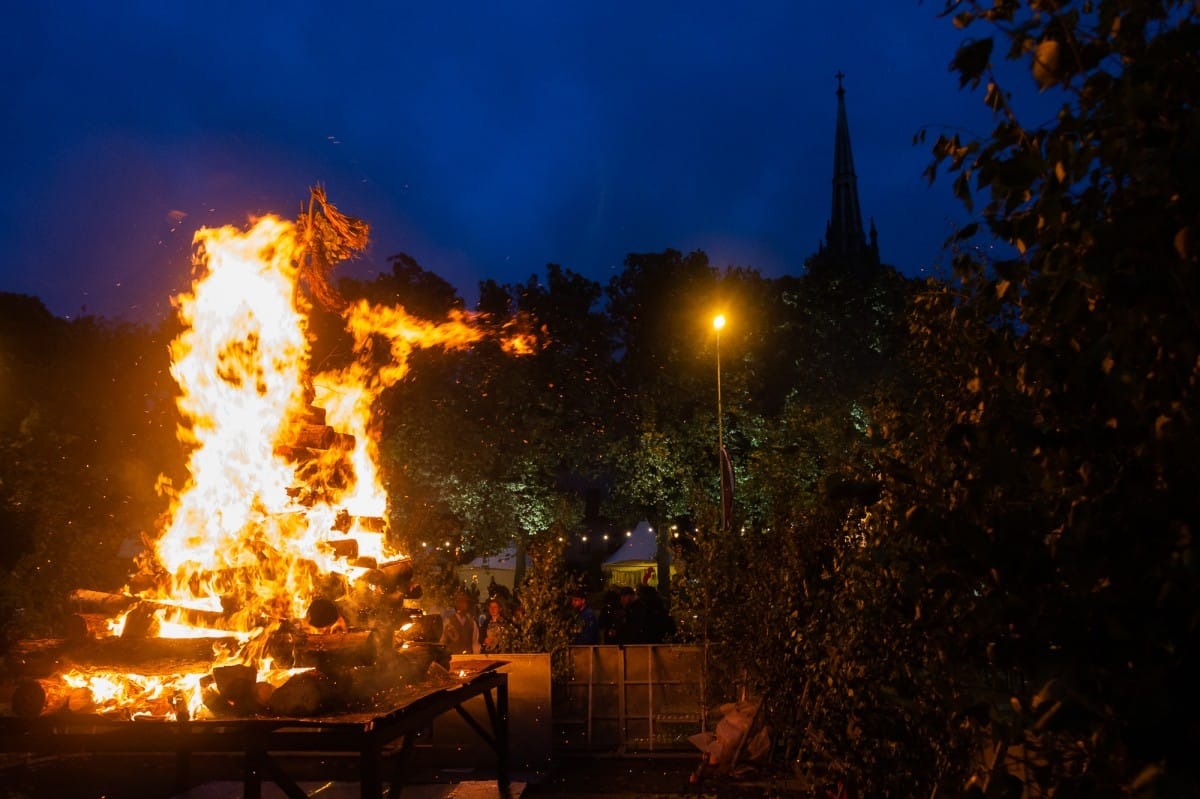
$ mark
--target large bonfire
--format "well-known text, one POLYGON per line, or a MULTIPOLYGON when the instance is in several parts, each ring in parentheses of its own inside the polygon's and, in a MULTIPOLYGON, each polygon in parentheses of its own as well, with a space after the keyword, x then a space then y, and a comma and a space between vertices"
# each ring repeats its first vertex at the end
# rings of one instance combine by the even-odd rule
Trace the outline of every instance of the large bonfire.
POLYGON ((261 700, 307 666, 294 653, 297 638, 349 636, 356 627, 369 628, 376 654, 382 629, 390 650, 393 631, 406 621, 395 613, 414 592, 406 556, 390 548, 386 531, 386 496, 380 482, 372 410, 381 392, 405 376, 409 353, 420 347, 465 347, 483 335, 466 314, 453 314, 437 324, 415 318, 399 307, 379 307, 363 301, 339 305, 355 344, 355 359, 336 371, 312 372, 307 325, 313 301, 337 302, 326 279, 332 264, 366 241, 366 226, 337 213, 317 188, 307 214, 294 223, 272 215, 253 220, 247 229, 201 229, 196 235, 196 274, 191 290, 174 301, 184 328, 171 347, 173 375, 181 390, 179 438, 188 451, 189 481, 171 492, 170 510, 123 593, 103 597, 103 603, 126 605, 109 617, 107 635, 144 640, 192 638, 211 655, 211 662, 169 674, 145 674, 133 669, 78 667, 58 676, 88 710, 195 718, 213 714, 213 675, 232 668, 261 700))

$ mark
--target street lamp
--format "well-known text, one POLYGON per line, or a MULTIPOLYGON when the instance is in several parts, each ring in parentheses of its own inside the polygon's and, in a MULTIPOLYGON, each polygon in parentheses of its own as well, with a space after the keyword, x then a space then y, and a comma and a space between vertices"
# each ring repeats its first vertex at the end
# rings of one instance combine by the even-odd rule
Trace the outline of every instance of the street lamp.
POLYGON ((720 345, 720 332, 725 326, 726 320, 723 314, 718 314, 713 318, 712 322, 716 335, 716 361, 717 395, 718 447, 719 492, 721 499, 721 514, 718 526, 723 533, 727 514, 725 491, 723 429, 723 420, 721 392, 720 345))

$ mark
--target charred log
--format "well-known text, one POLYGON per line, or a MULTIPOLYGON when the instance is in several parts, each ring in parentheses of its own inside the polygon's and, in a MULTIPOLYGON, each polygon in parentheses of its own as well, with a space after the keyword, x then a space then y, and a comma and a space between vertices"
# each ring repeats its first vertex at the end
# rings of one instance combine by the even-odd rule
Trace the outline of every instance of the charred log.
POLYGON ((330 672, 356 666, 369 666, 375 663, 377 654, 377 646, 374 634, 369 631, 352 631, 354 632, 307 635, 297 651, 296 667, 315 667, 323 671, 330 672))
POLYGON ((307 424, 299 426, 295 431, 290 446, 294 448, 322 450, 328 449, 332 445, 336 432, 332 427, 322 424, 307 424))
POLYGON ((98 638, 107 635, 107 620, 128 613, 122 632, 122 637, 150 637, 157 634, 158 620, 170 621, 204 629, 219 631, 229 630, 230 616, 237 610, 234 598, 224 598, 222 611, 185 607, 174 603, 142 598, 134 595, 110 593, 78 588, 70 597, 71 603, 80 618, 71 620, 67 633, 68 638, 98 638), (105 618, 104 625, 98 623, 101 617, 105 618))
POLYGON ((216 638, 134 638, 111 637, 64 644, 57 655, 63 664, 85 667, 104 667, 112 670, 156 674, 174 674, 209 670, 213 661, 217 646, 225 650, 236 649, 238 642, 234 637, 216 638))
MULTIPOLYGON (((341 539, 332 539, 324 541, 318 543, 318 548, 328 552, 337 558, 353 561, 359 557, 359 549, 358 540, 354 538, 345 538, 341 539)), ((338 529, 335 524, 334 530, 338 529)))
POLYGON ((405 558, 378 565, 377 568, 367 573, 364 578, 367 583, 376 587, 386 593, 399 592, 407 595, 413 576, 413 566, 410 559, 405 558))
POLYGON ((386 525, 386 521, 381 517, 356 517, 359 524, 360 529, 367 532, 380 533, 384 532, 386 525))
POLYGON ((443 627, 443 618, 437 614, 422 614, 413 616, 396 630, 395 637, 396 642, 438 642, 442 639, 443 627))
POLYGON ((296 673, 272 692, 266 706, 271 713, 282 716, 305 717, 317 715, 325 709, 329 698, 335 693, 333 682, 327 675, 315 670, 296 673))
POLYGON ((138 597, 125 594, 117 594, 86 589, 78 589, 71 592, 69 599, 73 609, 80 613, 98 614, 110 617, 120 615, 135 606, 140 601, 138 597))
POLYGON ((210 680, 206 680, 202 685, 202 697, 205 705, 218 717, 243 716, 259 712, 264 708, 256 690, 257 684, 257 669, 247 665, 236 664, 225 666, 218 666, 213 669, 210 680))
POLYGON ((155 610, 149 603, 138 603, 126 614, 124 626, 121 633, 121 638, 138 639, 157 637, 159 630, 159 622, 155 614, 155 610))
POLYGON ((376 641, 377 636, 374 632, 360 630, 343 632, 306 634, 288 626, 272 634, 266 645, 266 650, 277 666, 284 668, 317 668, 327 671, 374 664, 378 647, 376 641))
POLYGON ((18 681, 14 687, 11 699, 12 714, 20 718, 30 719, 64 708, 67 702, 67 693, 57 681, 26 678, 18 681))
POLYGON ((315 629, 329 628, 336 624, 342 617, 340 610, 334 601, 319 596, 310 604, 306 614, 306 622, 315 629))
MULTIPOLYGON (((353 519, 347 510, 343 509, 339 511, 331 528, 334 531, 344 533, 349 531, 352 525, 353 519)), ((357 542, 355 542, 355 554, 351 557, 357 557, 357 542)))
POLYGON ((111 619, 108 615, 95 613, 77 613, 67 618, 64 633, 67 640, 75 642, 112 636, 110 627, 111 619))

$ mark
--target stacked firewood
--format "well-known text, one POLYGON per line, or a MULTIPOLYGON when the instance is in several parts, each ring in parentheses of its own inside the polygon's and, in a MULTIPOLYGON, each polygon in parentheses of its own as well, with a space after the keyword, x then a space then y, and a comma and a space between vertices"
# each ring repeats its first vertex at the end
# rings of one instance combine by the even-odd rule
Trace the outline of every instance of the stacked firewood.
MULTIPOLYGON (((413 613, 405 618, 374 617, 375 627, 318 632, 307 622, 280 623, 265 637, 260 649, 276 674, 286 674, 286 680, 260 680, 257 666, 235 661, 246 652, 236 635, 219 633, 220 613, 190 610, 193 620, 202 622, 215 634, 198 638, 173 638, 152 636, 153 624, 129 624, 128 617, 151 618, 166 605, 123 595, 80 590, 71 597, 84 611, 76 614, 66 638, 18 642, 8 654, 5 671, 13 679, 11 705, 13 715, 30 718, 58 712, 96 713, 99 703, 89 689, 74 686, 66 680, 67 673, 113 673, 168 678, 201 673, 200 686, 207 713, 216 718, 271 716, 307 717, 382 708, 405 691, 442 676, 449 665, 449 654, 439 643, 441 616, 413 613), (109 616, 97 610, 127 607, 127 621, 122 635, 109 634, 106 627, 109 616)), ((179 696, 155 695, 141 698, 119 712, 186 719, 190 713, 179 696)), ((309 615, 340 611, 319 608, 325 600, 317 600, 309 615)))
MULTIPOLYGON (((269 611, 256 611, 256 585, 251 574, 225 583, 245 587, 246 597, 222 597, 220 610, 197 609, 155 598, 168 578, 147 558, 122 594, 78 589, 71 597, 74 613, 61 639, 19 642, 8 654, 5 673, 14 680, 10 704, 14 715, 31 718, 61 711, 83 713, 101 710, 99 698, 65 679, 71 672, 119 674, 177 680, 179 675, 198 675, 206 714, 219 718, 261 715, 310 716, 367 709, 396 701, 395 692, 430 679, 432 664, 449 665, 449 656, 441 645, 441 616, 424 614, 409 603, 422 595, 409 559, 403 557, 384 562, 360 554, 357 533, 385 534, 384 519, 354 518, 344 511, 334 520, 329 538, 320 547, 341 564, 335 573, 321 574, 312 559, 300 562, 317 579, 304 618, 268 618, 269 611), (202 631, 205 637, 164 637, 161 627, 168 621, 202 631), (287 679, 262 680, 259 672, 285 675, 287 679), (249 643, 236 630, 259 630, 249 643), (112 632, 117 618, 122 620, 119 633, 112 632)), ((353 476, 348 456, 354 450, 355 438, 328 426, 323 408, 309 404, 301 418, 292 421, 290 441, 275 448, 294 466, 296 481, 289 494, 300 507, 312 508, 344 489, 353 476)), ((158 691, 121 706, 122 713, 186 718, 194 712, 182 696, 158 691)), ((258 552, 264 562, 272 562, 279 553, 258 552)))

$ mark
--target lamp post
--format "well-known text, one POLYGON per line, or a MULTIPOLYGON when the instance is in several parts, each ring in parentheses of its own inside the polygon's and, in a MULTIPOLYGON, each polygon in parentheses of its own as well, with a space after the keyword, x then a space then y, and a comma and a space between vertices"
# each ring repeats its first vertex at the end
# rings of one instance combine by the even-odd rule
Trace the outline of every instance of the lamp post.
POLYGON ((719 481, 718 485, 721 502, 721 513, 719 521, 719 529, 724 532, 727 513, 724 485, 724 458, 723 435, 723 421, 721 389, 720 346, 720 332, 724 328, 726 320, 723 314, 718 314, 713 318, 712 322, 716 335, 716 368, 717 390, 718 461, 719 481))

